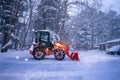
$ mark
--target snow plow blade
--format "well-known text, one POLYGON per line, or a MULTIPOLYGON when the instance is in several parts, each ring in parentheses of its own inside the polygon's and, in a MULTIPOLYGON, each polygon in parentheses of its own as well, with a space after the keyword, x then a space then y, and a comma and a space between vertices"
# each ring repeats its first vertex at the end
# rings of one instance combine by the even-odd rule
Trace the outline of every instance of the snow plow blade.
POLYGON ((79 61, 80 60, 77 52, 72 52, 71 54, 67 53, 66 54, 71 60, 75 61, 79 61))
POLYGON ((67 56, 72 60, 75 61, 79 61, 80 60, 77 52, 72 52, 71 55, 67 56))

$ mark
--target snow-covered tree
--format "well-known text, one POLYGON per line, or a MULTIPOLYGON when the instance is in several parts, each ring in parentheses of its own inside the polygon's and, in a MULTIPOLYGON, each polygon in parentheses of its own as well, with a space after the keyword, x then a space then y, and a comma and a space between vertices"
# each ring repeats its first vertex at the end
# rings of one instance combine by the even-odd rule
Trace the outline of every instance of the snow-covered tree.
POLYGON ((50 30, 54 31, 61 36, 63 36, 63 33, 61 33, 64 29, 66 17, 66 13, 65 9, 66 11, 65 7, 66 3, 65 5, 65 0, 41 0, 40 3, 40 5, 38 7, 38 14, 36 15, 37 17, 35 21, 33 22, 35 23, 34 28, 36 30, 46 29, 50 29, 50 30))
MULTIPOLYGON (((3 48, 7 43, 9 43, 11 36, 10 38, 11 34, 13 34, 15 35, 15 30, 19 29, 18 28, 17 24, 18 22, 18 18, 21 14, 23 12, 21 12, 24 8, 23 3, 24 5, 24 0, 0 0, 0 4, 1 4, 0 8, 1 12, 1 23, 2 21, 1 25, 3 37, 2 40, 2 44, 3 48)), ((12 45, 11 43, 10 45, 12 45)))
POLYGON ((56 26, 55 27, 56 20, 57 6, 57 0, 41 0, 40 4, 38 8, 38 13, 39 17, 37 21, 36 22, 36 27, 35 25, 36 30, 43 29, 47 29, 48 28, 54 31, 56 26))
POLYGON ((33 39, 33 34, 34 34, 32 30, 35 28, 33 28, 34 24, 35 17, 34 16, 37 11, 36 12, 37 5, 38 7, 38 2, 40 1, 37 0, 27 0, 26 3, 27 6, 25 6, 26 8, 27 9, 22 12, 24 14, 22 16, 23 20, 22 24, 25 24, 23 25, 22 26, 20 30, 19 30, 20 32, 19 36, 21 39, 19 43, 19 48, 22 49, 29 49, 30 45, 31 46, 33 39))
POLYGON ((77 9, 79 10, 77 14, 76 12, 76 16, 73 17, 68 24, 71 24, 67 26, 69 27, 68 28, 69 34, 70 36, 68 37, 72 38, 70 40, 72 41, 70 41, 73 47, 73 48, 80 49, 89 49, 94 48, 94 46, 98 45, 99 42, 105 41, 108 37, 104 37, 107 36, 108 36, 108 32, 110 32, 106 29, 108 29, 108 20, 105 19, 105 14, 101 14, 98 8, 100 7, 100 6, 99 4, 97 8, 97 4, 96 7, 92 6, 94 3, 98 3, 96 1, 96 0, 95 1, 93 4, 90 5, 89 2, 84 1, 82 2, 83 1, 78 1, 76 4, 77 9))
POLYGON ((120 36, 120 14, 117 15, 117 12, 116 12, 112 10, 110 10, 107 15, 107 16, 109 19, 109 25, 110 29, 109 38, 111 41, 113 39, 120 38, 119 34, 120 36))
POLYGON ((19 49, 28 49, 29 47, 32 43, 34 35, 33 30, 46 30, 44 29, 50 30, 54 32, 58 35, 60 36, 60 41, 64 43, 70 43, 74 49, 92 49, 100 43, 113 39, 120 38, 120 15, 116 12, 112 10, 108 11, 107 13, 102 11, 101 10, 102 4, 102 0, 89 0, 91 1, 85 0, 0 0, 0 45, 1 43, 3 48, 5 45, 11 42, 12 48, 19 49))

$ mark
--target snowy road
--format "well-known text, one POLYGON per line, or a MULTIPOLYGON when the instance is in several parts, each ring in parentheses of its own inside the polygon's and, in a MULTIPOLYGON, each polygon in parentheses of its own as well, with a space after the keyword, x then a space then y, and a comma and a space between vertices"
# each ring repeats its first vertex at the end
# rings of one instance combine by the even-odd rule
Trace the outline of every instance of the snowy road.
POLYGON ((32 56, 26 51, 17 51, 11 50, 7 53, 0 53, 0 80, 120 80, 120 56, 114 55, 107 55, 103 52, 96 50, 93 51, 79 52, 80 61, 72 61, 70 60, 66 57, 63 61, 59 61, 55 60, 53 56, 48 57, 43 60, 39 61, 38 60, 34 60, 32 56))

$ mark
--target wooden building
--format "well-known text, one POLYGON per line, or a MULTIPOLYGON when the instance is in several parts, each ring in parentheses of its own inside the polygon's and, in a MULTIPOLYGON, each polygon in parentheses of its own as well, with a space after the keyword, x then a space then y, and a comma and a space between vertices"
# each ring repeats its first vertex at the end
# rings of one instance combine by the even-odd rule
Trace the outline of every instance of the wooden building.
POLYGON ((120 39, 113 39, 115 40, 111 40, 104 43, 101 43, 99 46, 100 50, 105 50, 114 46, 119 45, 120 45, 120 39))

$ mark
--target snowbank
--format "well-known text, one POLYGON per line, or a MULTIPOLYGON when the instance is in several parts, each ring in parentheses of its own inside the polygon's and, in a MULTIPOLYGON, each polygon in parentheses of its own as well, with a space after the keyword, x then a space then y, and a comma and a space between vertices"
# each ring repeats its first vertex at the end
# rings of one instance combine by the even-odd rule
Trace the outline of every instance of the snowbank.
POLYGON ((114 46, 106 50, 110 52, 111 51, 118 51, 116 50, 120 49, 120 45, 116 45, 118 46, 114 46))

